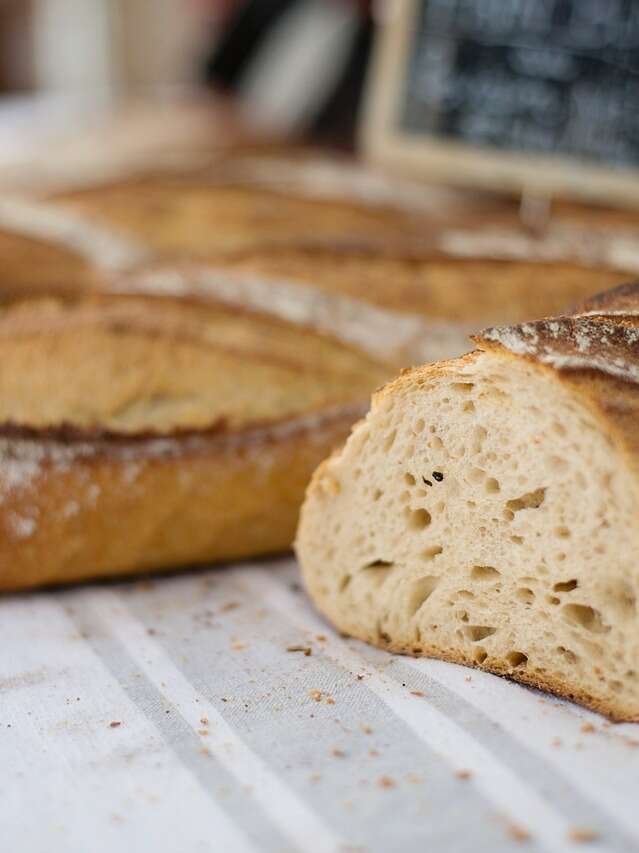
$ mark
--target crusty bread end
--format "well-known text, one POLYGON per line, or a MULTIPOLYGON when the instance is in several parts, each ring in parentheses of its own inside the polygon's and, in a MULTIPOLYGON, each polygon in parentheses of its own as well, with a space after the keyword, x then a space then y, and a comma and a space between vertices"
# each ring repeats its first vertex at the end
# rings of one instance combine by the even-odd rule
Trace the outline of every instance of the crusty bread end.
POLYGON ((623 419, 639 410, 639 386, 607 377, 616 390, 608 411, 594 391, 602 377, 565 373, 527 357, 517 357, 500 346, 487 346, 486 350, 407 372, 376 395, 369 415, 356 426, 342 451, 320 465, 309 487, 296 542, 307 588, 320 609, 345 633, 394 651, 441 658, 489 670, 573 699, 616 720, 639 721, 639 636, 636 599, 639 580, 639 483, 623 419))

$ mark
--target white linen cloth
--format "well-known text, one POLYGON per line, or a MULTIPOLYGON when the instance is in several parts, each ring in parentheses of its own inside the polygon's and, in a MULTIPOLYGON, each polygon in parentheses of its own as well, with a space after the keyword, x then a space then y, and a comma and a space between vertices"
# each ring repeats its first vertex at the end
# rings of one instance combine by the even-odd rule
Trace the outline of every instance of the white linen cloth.
POLYGON ((77 853, 249 851, 328 853, 407 851, 517 851, 575 851, 587 840, 592 851, 639 851, 639 726, 610 724, 595 714, 496 677, 442 662, 398 657, 338 636, 315 612, 301 588, 294 560, 284 560, 224 567, 161 578, 4 597, 0 599, 0 850, 24 853, 77 853))

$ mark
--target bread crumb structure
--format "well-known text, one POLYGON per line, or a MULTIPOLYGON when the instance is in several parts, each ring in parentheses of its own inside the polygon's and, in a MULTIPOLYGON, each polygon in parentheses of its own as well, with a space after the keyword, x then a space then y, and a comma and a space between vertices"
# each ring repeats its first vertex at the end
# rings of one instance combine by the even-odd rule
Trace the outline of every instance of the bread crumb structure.
POLYGON ((343 450, 320 466, 308 491, 296 542, 308 589, 321 610, 344 632, 394 651, 444 658, 482 668, 564 695, 619 720, 639 720, 639 631, 637 625, 639 529, 638 436, 639 385, 618 379, 620 335, 610 338, 611 319, 604 306, 596 349, 598 369, 576 371, 548 365, 546 348, 543 361, 513 352, 489 335, 480 350, 462 358, 412 370, 375 395, 370 415, 354 429, 343 450), (612 370, 603 369, 612 346, 612 370))

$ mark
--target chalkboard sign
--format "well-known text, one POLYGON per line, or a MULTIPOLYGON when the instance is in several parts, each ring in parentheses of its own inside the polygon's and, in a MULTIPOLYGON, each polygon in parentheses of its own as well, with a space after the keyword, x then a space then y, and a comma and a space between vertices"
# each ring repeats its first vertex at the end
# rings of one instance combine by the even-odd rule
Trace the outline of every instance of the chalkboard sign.
POLYGON ((456 182, 541 195, 569 195, 639 206, 639 0, 399 0, 386 4, 386 20, 380 32, 371 83, 364 135, 365 150, 376 160, 426 175, 456 182))

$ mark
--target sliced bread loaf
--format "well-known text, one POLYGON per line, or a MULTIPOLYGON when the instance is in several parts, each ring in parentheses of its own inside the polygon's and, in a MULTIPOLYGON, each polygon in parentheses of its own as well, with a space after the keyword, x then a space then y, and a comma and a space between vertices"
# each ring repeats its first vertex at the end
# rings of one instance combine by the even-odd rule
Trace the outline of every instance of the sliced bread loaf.
POLYGON ((296 542, 307 588, 320 609, 345 633, 397 652, 438 657, 490 670, 575 700, 618 720, 639 720, 639 392, 639 285, 631 285, 597 298, 574 315, 517 326, 490 329, 476 339, 478 350, 460 358, 410 370, 374 396, 371 412, 354 429, 344 448, 321 465, 309 486, 296 542))

